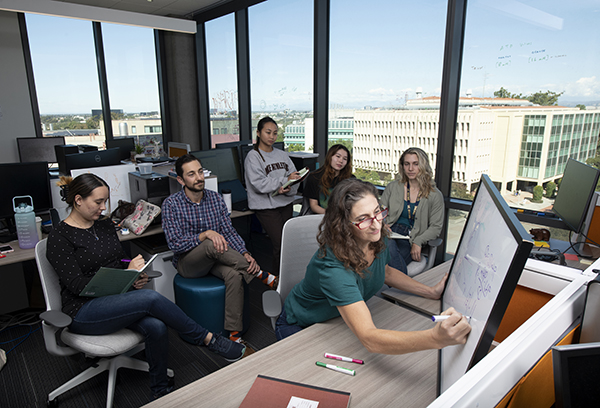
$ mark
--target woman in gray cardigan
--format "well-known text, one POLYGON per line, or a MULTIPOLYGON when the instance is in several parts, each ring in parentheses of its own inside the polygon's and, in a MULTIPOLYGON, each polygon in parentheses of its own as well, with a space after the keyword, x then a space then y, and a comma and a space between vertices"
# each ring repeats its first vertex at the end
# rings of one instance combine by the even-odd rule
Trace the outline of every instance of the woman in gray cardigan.
POLYGON ((381 204, 388 208, 389 212, 386 222, 392 231, 409 237, 409 239, 391 239, 388 243, 391 257, 390 266, 407 274, 407 265, 413 261, 421 261, 421 247, 430 240, 437 238, 442 231, 444 212, 444 203, 442 194, 436 187, 432 177, 433 173, 427 155, 422 149, 413 147, 406 150, 399 159, 399 178, 388 185, 381 197, 381 204))

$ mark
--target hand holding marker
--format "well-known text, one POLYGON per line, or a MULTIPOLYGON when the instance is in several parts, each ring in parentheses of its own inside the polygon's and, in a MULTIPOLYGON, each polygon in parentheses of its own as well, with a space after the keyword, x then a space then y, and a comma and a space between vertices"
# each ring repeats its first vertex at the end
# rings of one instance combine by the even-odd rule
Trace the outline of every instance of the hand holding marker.
MULTIPOLYGON (((433 322, 440 322, 445 320, 449 318, 452 315, 433 315, 431 318, 433 322)), ((471 317, 469 316, 463 316, 470 321, 471 317)))

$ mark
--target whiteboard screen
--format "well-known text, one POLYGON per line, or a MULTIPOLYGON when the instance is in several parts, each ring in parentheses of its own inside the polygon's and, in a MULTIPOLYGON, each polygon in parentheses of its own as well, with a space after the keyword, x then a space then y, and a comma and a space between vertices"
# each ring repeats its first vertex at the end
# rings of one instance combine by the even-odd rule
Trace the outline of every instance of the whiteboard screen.
POLYGON ((131 198, 128 173, 136 171, 136 166, 133 164, 123 164, 121 165, 100 167, 72 170, 71 174, 73 178, 81 174, 88 173, 94 174, 102 178, 110 187, 110 197, 109 204, 107 204, 107 210, 105 215, 109 215, 113 210, 117 208, 119 200, 130 202, 131 198))
POLYGON ((442 299, 443 311, 452 306, 460 313, 469 317, 472 330, 465 345, 450 346, 441 350, 440 375, 440 391, 443 392, 464 374, 474 364, 486 354, 515 287, 532 245, 524 241, 529 237, 523 228, 487 176, 484 175, 463 232, 450 272, 449 278, 442 299), (523 245, 528 248, 527 254, 523 257, 523 245))

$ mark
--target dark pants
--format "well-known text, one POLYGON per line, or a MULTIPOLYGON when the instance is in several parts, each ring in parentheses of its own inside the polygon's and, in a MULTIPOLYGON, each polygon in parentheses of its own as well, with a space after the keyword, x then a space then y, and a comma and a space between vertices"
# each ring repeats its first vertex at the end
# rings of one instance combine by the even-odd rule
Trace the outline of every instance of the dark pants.
MULTIPOLYGON (((408 273, 407 265, 413 261, 411 255, 411 245, 409 239, 388 239, 388 246, 391 259, 388 265, 406 274, 408 273)), ((396 223, 391 226, 392 231, 406 236, 410 235, 410 228, 403 224, 396 223)))
POLYGON ((283 225, 293 216, 293 205, 291 202, 289 205, 273 209, 256 210, 255 213, 262 226, 270 238, 273 248, 273 263, 271 273, 278 276, 279 272, 281 245, 283 225))
POLYGON ((287 319, 286 313, 284 308, 277 321, 276 322, 276 327, 275 331, 276 337, 278 341, 283 339, 304 329, 303 327, 296 325, 292 325, 288 324, 287 319))
POLYGON ((74 318, 69 328, 74 333, 88 335, 103 335, 116 332, 124 328, 128 328, 141 334, 145 337, 145 352, 149 367, 150 380, 152 392, 156 395, 161 394, 167 387, 168 332, 167 327, 171 328, 193 340, 195 344, 201 345, 209 332, 190 318, 175 304, 155 291, 140 289, 121 294, 92 299, 83 305, 74 318))

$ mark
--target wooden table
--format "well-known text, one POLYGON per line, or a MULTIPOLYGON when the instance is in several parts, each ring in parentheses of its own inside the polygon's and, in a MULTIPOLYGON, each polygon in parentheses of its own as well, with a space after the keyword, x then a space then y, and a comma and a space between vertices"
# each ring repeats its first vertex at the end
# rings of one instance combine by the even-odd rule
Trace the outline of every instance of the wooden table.
MULTIPOLYGON (((395 288, 390 288, 382 292, 383 296, 388 299, 399 304, 401 306, 408 307, 430 317, 432 315, 441 313, 441 301, 428 299, 406 292, 404 292, 395 288)), ((453 261, 450 260, 418 275, 414 279, 429 286, 433 286, 441 280, 444 274, 448 272, 453 261)))
MULTIPOLYGON (((150 408, 189 407, 239 407, 258 374, 352 393, 350 407, 425 407, 436 398, 437 364, 438 350, 432 350, 394 356, 369 353, 339 317, 326 322, 313 325, 289 337, 159 399, 145 406, 150 408), (365 360, 365 365, 341 362, 323 358, 324 351, 365 360), (316 366, 316 360, 356 370, 356 376, 351 376, 316 366)), ((433 327, 433 323, 427 318, 374 296, 367 302, 377 328, 399 330, 421 330, 433 327)))

